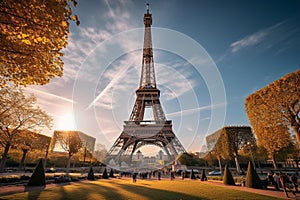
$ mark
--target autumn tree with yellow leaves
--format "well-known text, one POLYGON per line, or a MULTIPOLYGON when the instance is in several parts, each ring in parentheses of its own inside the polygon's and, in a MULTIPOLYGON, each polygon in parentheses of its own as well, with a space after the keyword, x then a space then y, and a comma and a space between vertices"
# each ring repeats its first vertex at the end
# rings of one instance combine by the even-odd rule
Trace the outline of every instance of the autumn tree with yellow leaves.
POLYGON ((247 97, 245 101, 245 108, 252 127, 257 138, 259 144, 263 145, 267 150, 270 156, 274 159, 272 156, 282 148, 290 144, 290 135, 288 130, 291 130, 295 136, 299 147, 300 147, 300 118, 299 120, 300 112, 300 70, 295 71, 295 72, 288 74, 280 79, 275 81, 271 84, 247 97))
POLYGON ((11 81, 17 85, 40 84, 46 84, 53 78, 57 76, 59 77, 63 75, 63 62, 61 58, 64 54, 60 51, 66 47, 69 34, 69 20, 73 20, 79 26, 77 15, 73 15, 71 7, 77 4, 76 0, 30 0, 26 1, 6 0, 1 0, 0 6, 0 87, 2 87, 11 81))
POLYGON ((4 170, 9 150, 12 146, 17 144, 17 139, 23 130, 35 132, 39 132, 45 128, 51 128, 52 124, 52 118, 48 116, 48 114, 39 107, 35 105, 36 99, 33 95, 25 96, 22 89, 14 87, 10 87, 6 86, 6 87, 0 89, 0 145, 4 148, 0 162, 0 173, 4 170))

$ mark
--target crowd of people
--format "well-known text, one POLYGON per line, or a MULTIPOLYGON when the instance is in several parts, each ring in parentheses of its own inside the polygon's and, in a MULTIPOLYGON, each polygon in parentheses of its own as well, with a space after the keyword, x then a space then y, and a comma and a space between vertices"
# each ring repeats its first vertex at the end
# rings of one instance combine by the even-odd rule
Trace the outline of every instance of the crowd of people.
POLYGON ((280 173, 275 173, 272 171, 270 171, 267 176, 268 183, 272 183, 270 184, 273 185, 276 190, 280 190, 280 188, 282 188, 288 198, 288 191, 293 193, 295 196, 297 191, 298 193, 298 172, 292 173, 293 174, 278 172, 280 173))

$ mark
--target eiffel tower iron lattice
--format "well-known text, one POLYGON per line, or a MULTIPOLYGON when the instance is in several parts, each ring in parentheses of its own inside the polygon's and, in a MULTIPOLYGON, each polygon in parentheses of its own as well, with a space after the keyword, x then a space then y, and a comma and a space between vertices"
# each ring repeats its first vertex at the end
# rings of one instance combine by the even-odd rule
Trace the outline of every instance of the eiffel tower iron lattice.
POLYGON ((131 163, 134 152, 144 145, 154 145, 164 150, 169 159, 169 163, 173 162, 182 153, 186 152, 184 148, 172 130, 172 120, 167 120, 163 111, 160 101, 160 91, 156 86, 153 55, 151 29, 152 21, 152 14, 149 13, 149 4, 147 4, 147 10, 144 16, 144 23, 145 27, 144 34, 144 43, 142 61, 142 68, 139 88, 136 91, 136 100, 132 112, 128 121, 124 121, 125 125, 121 134, 117 139, 109 151, 105 160, 106 164, 113 159, 113 163, 121 164, 122 162, 131 163), (154 120, 144 120, 145 108, 152 108, 154 120))

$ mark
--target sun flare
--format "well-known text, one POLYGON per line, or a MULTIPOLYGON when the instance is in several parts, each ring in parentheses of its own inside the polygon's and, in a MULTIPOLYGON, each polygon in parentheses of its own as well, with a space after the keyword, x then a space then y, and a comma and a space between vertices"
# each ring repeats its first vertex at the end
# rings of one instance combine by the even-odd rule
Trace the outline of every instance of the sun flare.
POLYGON ((62 130, 75 130, 77 129, 76 126, 75 120, 73 115, 71 114, 67 114, 60 117, 59 125, 59 129, 62 130))

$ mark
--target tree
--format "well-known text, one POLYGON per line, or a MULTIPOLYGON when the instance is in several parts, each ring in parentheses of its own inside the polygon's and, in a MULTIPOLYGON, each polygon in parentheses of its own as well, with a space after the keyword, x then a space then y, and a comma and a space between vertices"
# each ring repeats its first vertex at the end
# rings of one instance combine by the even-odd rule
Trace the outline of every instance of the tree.
POLYGON ((216 143, 214 148, 214 152, 216 152, 216 153, 220 164, 220 159, 221 155, 224 159, 227 159, 234 158, 236 165, 237 172, 240 173, 241 171, 239 164, 238 157, 238 153, 240 149, 245 148, 248 144, 249 142, 255 144, 255 139, 250 127, 246 126, 227 126, 217 131, 218 134, 219 132, 219 137, 216 143))
POLYGON ((78 152, 79 152, 80 149, 83 148, 83 144, 81 139, 79 136, 78 131, 54 131, 53 138, 52 136, 52 141, 53 141, 51 145, 52 145, 51 149, 54 149, 54 146, 58 143, 62 149, 68 153, 67 174, 69 171, 71 161, 71 157, 78 152))
MULTIPOLYGON (((286 126, 292 130, 297 140, 298 145, 300 148, 300 86, 300 69, 275 81, 271 84, 258 91, 248 96, 245 100, 245 108, 252 127, 259 141, 263 141, 266 137, 266 135, 261 135, 262 137, 259 136, 260 133, 265 131, 266 126, 269 130, 272 127, 277 127, 286 126)), ((274 135, 279 133, 277 131, 273 132, 273 131, 268 134, 268 138, 279 137, 274 135)), ((286 140, 286 135, 281 135, 283 140, 286 140)))
POLYGON ((98 144, 100 143, 96 144, 96 146, 93 156, 94 154, 95 159, 101 162, 104 160, 107 154, 107 150, 103 144, 98 144))
POLYGON ((20 168, 23 168, 24 166, 25 159, 27 154, 30 150, 35 150, 42 151, 46 152, 48 149, 50 144, 51 138, 51 137, 26 130, 20 130, 19 133, 16 138, 13 146, 11 147, 13 148, 20 149, 22 152, 22 157, 20 163, 20 168))
POLYGON ((47 84, 54 76, 62 76, 63 72, 63 63, 61 59, 63 55, 61 51, 67 44, 69 32, 69 20, 76 21, 76 24, 79 25, 78 17, 72 14, 71 3, 76 6, 76 0, 42 0, 26 1, 2 0, 0 4, 0 63, 1 67, 0 72, 0 87, 5 85, 9 80, 18 85, 37 84, 47 84))
POLYGON ((45 111, 41 110, 38 106, 35 105, 36 99, 33 95, 25 96, 22 89, 15 87, 6 86, 6 87, 0 89, 1 98, 0 101, 0 145, 4 146, 4 151, 0 163, 0 173, 4 169, 7 158, 8 153, 10 148, 16 141, 17 136, 20 134, 20 130, 26 130, 34 132, 38 132, 45 127, 50 128, 52 120, 45 111))
POLYGON ((268 155, 272 160, 274 168, 277 169, 276 160, 275 161, 275 156, 282 148, 287 147, 290 143, 290 134, 286 126, 278 125, 279 126, 264 127, 259 131, 261 132, 257 132, 256 135, 258 139, 258 144, 266 148, 268 155))

